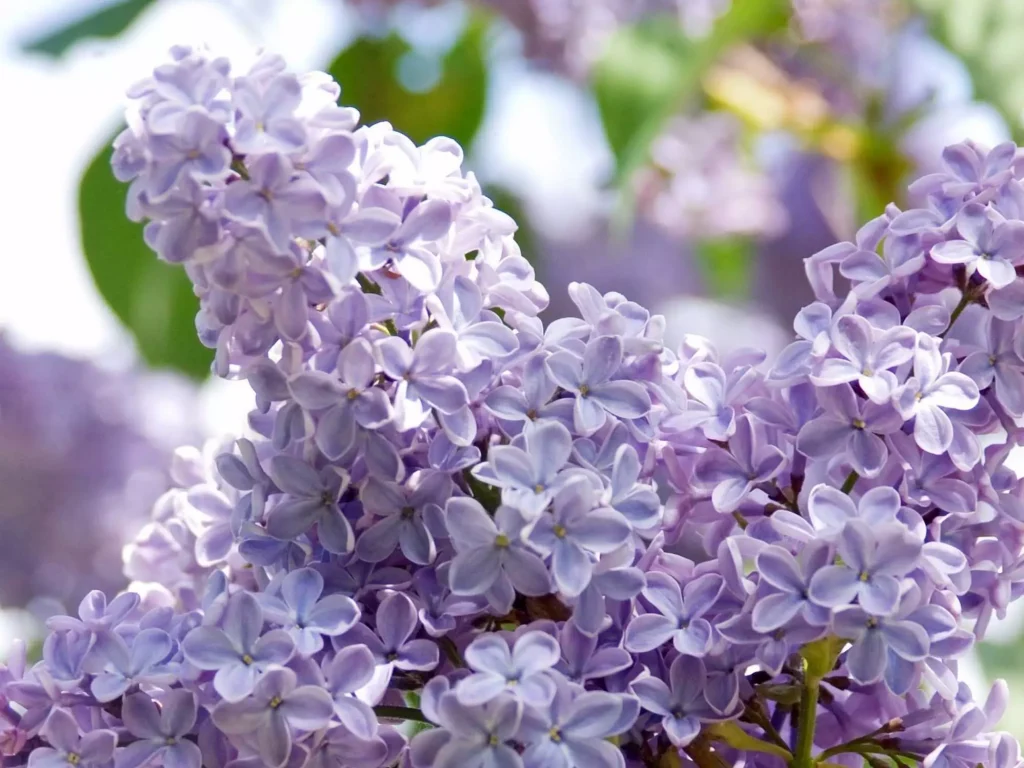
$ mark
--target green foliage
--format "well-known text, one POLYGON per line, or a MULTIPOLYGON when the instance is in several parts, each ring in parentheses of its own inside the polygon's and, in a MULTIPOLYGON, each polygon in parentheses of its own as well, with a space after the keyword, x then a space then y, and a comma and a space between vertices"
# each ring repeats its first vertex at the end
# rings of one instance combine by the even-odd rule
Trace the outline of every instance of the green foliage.
POLYGON ((676 111, 699 97, 701 78, 709 66, 726 50, 741 42, 771 34, 784 28, 788 20, 789 3, 785 0, 735 0, 706 37, 697 39, 688 38, 676 23, 667 23, 665 19, 650 19, 622 29, 611 39, 594 71, 593 84, 604 128, 616 160, 619 178, 626 178, 647 159, 648 148, 667 119, 676 111))
POLYGON ((404 58, 420 55, 406 41, 395 33, 383 38, 361 37, 339 54, 327 70, 342 86, 342 103, 359 108, 364 124, 386 120, 419 144, 437 136, 448 136, 468 148, 480 127, 486 106, 487 70, 485 58, 487 18, 480 14, 473 14, 464 32, 440 62, 440 76, 428 89, 412 92, 401 84, 398 72, 404 58))
POLYGON ((750 240, 740 237, 701 241, 695 244, 695 260, 701 272, 709 295, 722 299, 739 300, 748 297, 753 276, 754 248, 750 240))
POLYGON ((113 177, 110 166, 112 150, 109 145, 96 155, 82 177, 79 188, 79 206, 81 241, 88 265, 98 289, 112 310, 133 334, 142 357, 152 366, 174 369, 197 379, 203 379, 209 371, 212 353, 197 341, 194 322, 198 304, 185 270, 160 262, 143 240, 143 226, 128 219, 125 214, 127 187, 113 177))
POLYGON ((77 20, 66 26, 44 36, 26 43, 23 47, 24 51, 44 54, 53 57, 61 56, 76 43, 83 39, 94 38, 110 39, 119 35, 133 23, 136 19, 155 0, 123 0, 77 20))
POLYGON ((1024 144, 1024 47, 1020 44, 1024 31, 1024 4, 1017 0, 915 0, 915 4, 929 19, 932 34, 963 61, 971 74, 977 98, 991 103, 1003 113, 1015 141, 1024 144))
POLYGON ((805 675, 808 685, 816 686, 832 671, 835 666, 837 658, 844 644, 841 639, 831 635, 806 645, 800 652, 806 662, 805 675))

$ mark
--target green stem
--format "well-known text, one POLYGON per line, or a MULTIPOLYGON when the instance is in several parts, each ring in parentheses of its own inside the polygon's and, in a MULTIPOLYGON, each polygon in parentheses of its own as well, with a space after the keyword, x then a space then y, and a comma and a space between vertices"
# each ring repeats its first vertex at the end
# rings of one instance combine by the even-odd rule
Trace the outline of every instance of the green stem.
POLYGON ((956 321, 973 299, 970 289, 965 289, 959 302, 951 314, 949 323, 947 327, 941 334, 942 337, 949 333, 956 321))
POLYGON ((379 705, 372 708, 379 717, 393 720, 414 721, 433 725, 433 723, 424 716, 421 710, 412 707, 379 705))
POLYGON ((840 490, 845 494, 849 494, 853 489, 859 478, 859 474, 854 470, 849 473, 840 490))
POLYGON ((814 768, 815 761, 812 757, 813 742, 815 730, 819 693, 819 682, 811 677, 808 677, 805 682, 800 705, 797 741, 792 768, 814 768))

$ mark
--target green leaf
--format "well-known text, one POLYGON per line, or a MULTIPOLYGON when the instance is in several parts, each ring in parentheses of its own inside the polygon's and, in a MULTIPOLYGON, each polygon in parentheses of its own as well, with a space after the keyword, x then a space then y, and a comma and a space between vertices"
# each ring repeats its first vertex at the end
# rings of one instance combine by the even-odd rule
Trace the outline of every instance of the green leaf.
POLYGON ((702 241, 695 245, 695 258, 711 296, 726 299, 741 299, 749 295, 753 275, 754 247, 750 240, 737 237, 702 241))
POLYGON ((108 39, 116 37, 131 25, 135 20, 154 0, 123 0, 100 10, 40 38, 31 41, 23 45, 23 49, 27 52, 41 53, 53 57, 59 57, 76 43, 87 38, 99 38, 108 39))
POLYGON ((931 34, 961 59, 971 74, 977 98, 989 102, 1003 113, 1016 143, 1024 143, 1024 48, 1020 43, 1024 30, 1024 4, 1016 0, 914 0, 914 4, 929 18, 931 34))
POLYGON ((743 730, 735 720, 710 725, 708 730, 713 738, 724 742, 730 746, 743 752, 757 752, 775 755, 787 761, 792 760, 792 755, 789 751, 769 742, 762 741, 743 730))
POLYGON ((816 685, 833 670, 838 656, 845 642, 841 639, 831 635, 804 646, 801 653, 806 663, 805 672, 807 679, 816 685))
POLYGON ((201 345, 197 339, 194 320, 198 305, 191 283, 183 269, 161 262, 143 240, 143 225, 129 220, 125 213, 127 186, 113 178, 110 166, 112 151, 109 145, 96 155, 86 170, 80 182, 78 198, 82 247, 96 286, 112 310, 134 336, 141 355, 151 366, 174 369, 197 379, 205 378, 210 368, 213 353, 201 345))
POLYGON ((627 177, 647 159, 648 148, 670 115, 698 97, 701 78, 706 70, 724 51, 738 43, 782 30, 787 25, 789 4, 786 0, 734 0, 729 11, 720 17, 707 37, 696 39, 687 37, 677 23, 667 18, 651 19, 620 29, 608 43, 602 57, 594 69, 593 86, 604 128, 615 157, 620 180, 627 177))
POLYGON ((419 144, 437 136, 447 136, 456 140, 465 148, 470 145, 482 122, 486 104, 487 72, 485 57, 487 18, 478 13, 471 16, 464 32, 439 63, 440 71, 437 81, 423 91, 411 91, 400 83, 399 70, 404 63, 412 68, 425 68, 430 62, 416 62, 418 54, 409 43, 395 33, 383 38, 361 37, 339 54, 327 69, 342 86, 341 103, 359 108, 364 124, 386 120, 419 144))

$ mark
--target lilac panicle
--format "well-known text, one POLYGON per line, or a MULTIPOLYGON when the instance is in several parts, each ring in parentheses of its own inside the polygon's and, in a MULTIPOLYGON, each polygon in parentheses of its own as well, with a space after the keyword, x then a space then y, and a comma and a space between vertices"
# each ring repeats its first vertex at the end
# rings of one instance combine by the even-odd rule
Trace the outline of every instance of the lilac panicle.
POLYGON ((244 438, 178 455, 176 481, 124 555, 130 590, 111 600, 91 592, 74 617, 55 617, 35 667, 16 656, 0 669, 0 751, 11 764, 167 765, 419 768, 688 765, 807 766, 886 756, 926 766, 1022 766, 1017 743, 992 730, 1006 704, 1002 684, 980 702, 957 680, 958 659, 1022 590, 1024 485, 1004 463, 1024 434, 1017 423, 1024 397, 1019 230, 1020 165, 1014 148, 959 145, 944 153, 948 170, 913 185, 922 209, 886 209, 851 242, 826 249, 805 262, 817 297, 794 324, 798 338, 776 361, 747 348, 726 355, 692 335, 675 351, 662 344, 664 321, 622 297, 574 282, 569 293, 582 318, 541 322, 548 296, 515 244, 515 222, 492 207, 449 138, 416 146, 385 122, 363 127, 325 74, 295 75, 268 53, 243 75, 202 51, 176 47, 169 62, 132 90, 131 126, 118 140, 113 164, 159 258, 184 267, 199 297, 198 334, 214 351, 216 373, 248 382, 257 398, 244 438), (852 283, 849 294, 836 295, 835 270, 852 283))

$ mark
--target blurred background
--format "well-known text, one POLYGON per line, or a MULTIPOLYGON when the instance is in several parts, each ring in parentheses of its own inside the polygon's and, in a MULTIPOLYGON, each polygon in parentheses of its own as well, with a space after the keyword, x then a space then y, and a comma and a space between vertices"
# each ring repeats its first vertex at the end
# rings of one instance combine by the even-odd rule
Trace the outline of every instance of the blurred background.
MULTIPOLYGON (((280 52, 296 70, 326 69, 342 84, 342 101, 361 110, 365 123, 386 119, 419 142, 447 134, 467 147, 467 163, 499 206, 519 220, 521 246, 552 294, 551 318, 571 310, 564 287, 573 279, 620 292, 666 315, 673 344, 688 332, 708 336, 723 349, 753 345, 776 351, 789 342, 793 314, 810 299, 801 260, 837 240, 849 239, 890 200, 904 205, 906 181, 937 168, 945 145, 969 138, 987 146, 1024 135, 1024 3, 1012 0, 352 0, 5 0, 0 18, 0 94, 4 176, 0 188, 0 652, 13 636, 37 633, 40 618, 73 605, 92 587, 121 588, 121 547, 144 526, 153 503, 171 482, 174 448, 239 429, 251 404, 246 385, 207 379, 211 354, 194 339, 195 302, 184 274, 158 263, 123 213, 125 189, 109 174, 109 142, 119 129, 125 89, 160 63, 175 43, 203 43, 245 65, 260 46, 280 52)), ((963 666, 973 687, 1002 675, 1024 701, 1024 615, 1009 615, 963 666)), ((1003 724, 1024 736, 1024 707, 1003 724)))

